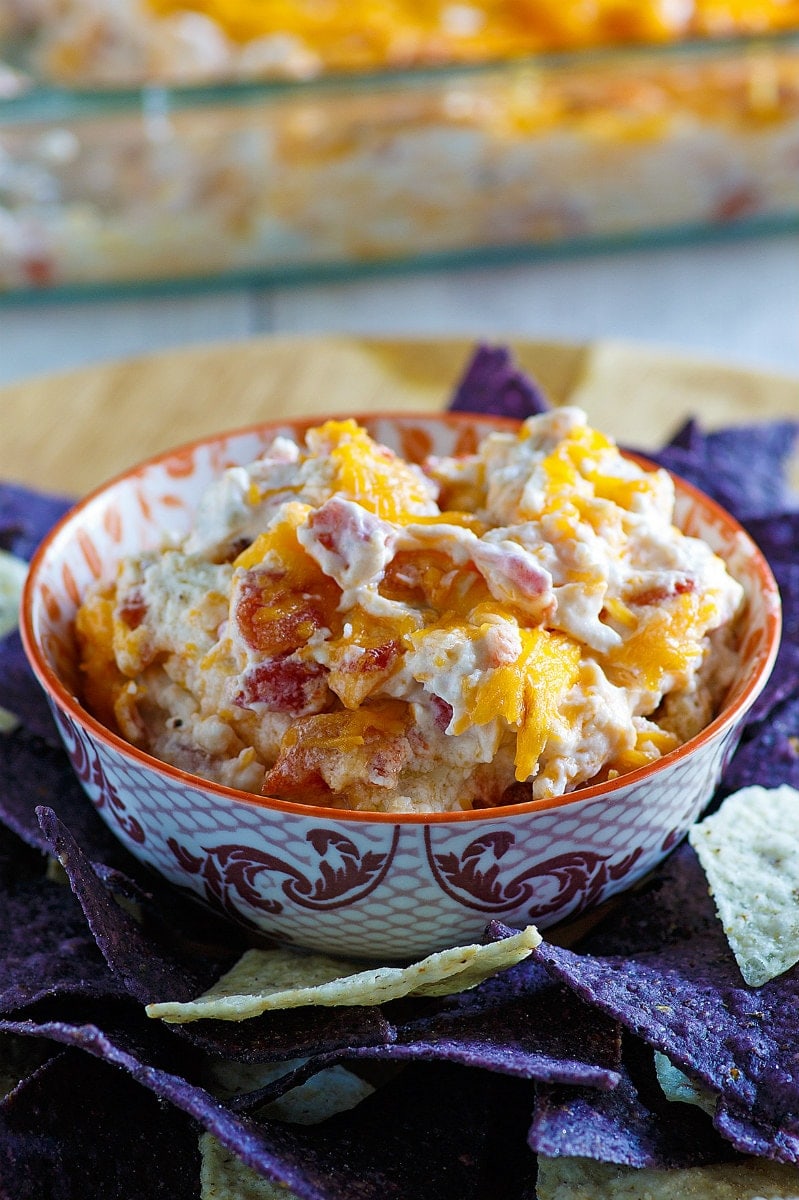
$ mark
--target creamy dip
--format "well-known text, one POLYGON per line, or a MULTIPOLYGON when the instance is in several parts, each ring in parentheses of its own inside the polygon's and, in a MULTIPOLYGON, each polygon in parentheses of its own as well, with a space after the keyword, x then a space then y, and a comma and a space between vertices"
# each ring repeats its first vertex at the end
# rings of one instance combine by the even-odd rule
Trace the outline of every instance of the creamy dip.
POLYGON ((665 470, 644 470, 588 425, 583 411, 568 406, 527 420, 516 432, 490 433, 473 455, 409 465, 351 421, 330 421, 308 432, 302 445, 280 436, 254 464, 228 469, 204 495, 189 537, 122 562, 115 582, 87 595, 76 620, 88 707, 131 742, 179 768, 232 787, 310 804, 392 812, 453 811, 555 796, 632 771, 670 751, 698 732, 714 716, 735 666, 735 626, 744 591, 709 547, 674 526, 674 485, 665 470))

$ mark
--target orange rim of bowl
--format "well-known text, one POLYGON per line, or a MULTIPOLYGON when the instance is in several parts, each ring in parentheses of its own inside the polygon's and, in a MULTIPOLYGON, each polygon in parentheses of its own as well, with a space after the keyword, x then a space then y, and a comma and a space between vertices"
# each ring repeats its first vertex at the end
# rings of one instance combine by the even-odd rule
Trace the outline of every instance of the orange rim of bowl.
MULTIPOLYGON (((768 680, 779 650, 782 625, 778 586, 766 558, 742 525, 723 507, 692 484, 669 470, 677 488, 739 540, 752 564, 766 602, 765 650, 741 693, 733 703, 724 707, 698 734, 664 756, 611 780, 579 788, 563 795, 507 805, 448 812, 397 813, 308 805, 231 788, 185 771, 140 750, 97 720, 69 691, 45 658, 34 635, 32 611, 38 573, 54 540, 97 498, 121 483, 173 458, 194 452, 199 447, 237 437, 289 428, 300 435, 324 421, 350 418, 362 424, 385 420, 398 422, 439 421, 451 426, 475 425, 489 431, 516 430, 522 422, 512 418, 482 414, 385 410, 367 413, 318 416, 260 422, 192 440, 148 458, 95 488, 75 504, 52 528, 39 545, 31 561, 24 587, 20 615, 20 631, 24 649, 41 686, 54 702, 95 739, 142 767, 199 791, 211 792, 223 799, 277 812, 357 823, 370 822, 393 825, 475 822, 576 805, 613 793, 621 787, 642 782, 689 755, 729 727, 752 705, 768 680)), ((619 448, 624 455, 648 470, 662 469, 645 455, 619 448)))

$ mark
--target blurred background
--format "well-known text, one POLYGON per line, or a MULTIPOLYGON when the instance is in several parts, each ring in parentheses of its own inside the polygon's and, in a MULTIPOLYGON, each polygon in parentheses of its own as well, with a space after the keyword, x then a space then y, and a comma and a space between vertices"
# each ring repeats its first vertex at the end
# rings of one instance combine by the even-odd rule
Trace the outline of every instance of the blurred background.
POLYGON ((274 333, 544 338, 574 342, 619 339, 799 378, 799 0, 421 0, 0 0, 0 384, 44 372, 184 345, 274 333))

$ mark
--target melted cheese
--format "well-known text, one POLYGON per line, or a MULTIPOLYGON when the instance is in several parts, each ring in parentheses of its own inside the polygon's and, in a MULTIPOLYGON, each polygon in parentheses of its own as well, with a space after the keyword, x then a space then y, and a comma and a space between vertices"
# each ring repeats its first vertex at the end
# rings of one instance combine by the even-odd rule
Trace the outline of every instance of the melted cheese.
POLYGON ((280 36, 328 66, 353 69, 425 60, 475 62, 532 52, 626 42, 667 42, 693 35, 721 35, 789 28, 799 22, 799 4, 794 0, 691 0, 678 4, 665 4, 660 0, 535 0, 472 0, 466 5, 420 0, 385 0, 377 5, 368 0, 329 0, 325 3, 300 3, 288 0, 146 0, 150 11, 159 16, 189 11, 202 13, 212 19, 230 39, 241 44, 280 36))
MULTIPOLYGON (((681 534, 672 524, 673 491, 669 477, 624 459, 610 440, 588 426, 580 409, 563 408, 525 422, 516 434, 492 434, 472 457, 430 465, 429 474, 397 457, 351 420, 330 421, 307 432, 305 446, 274 448, 230 479, 203 510, 205 551, 168 550, 123 564, 115 590, 89 596, 78 614, 77 629, 91 707, 145 745, 152 711, 166 704, 178 723, 157 743, 179 755, 236 753, 239 767, 287 789, 326 797, 343 789, 354 807, 382 806, 373 789, 422 788, 426 771, 450 768, 470 775, 463 802, 500 803, 512 781, 531 782, 534 796, 558 795, 582 783, 633 770, 677 745, 675 735, 655 724, 662 698, 679 691, 698 713, 709 711, 698 674, 710 650, 707 634, 733 618, 743 592, 706 545, 681 534), (438 510, 437 491, 459 475, 472 480, 475 511, 438 510), (218 547, 238 546, 243 502, 258 520, 246 549, 216 561, 218 547)), ((216 777, 228 778, 231 767, 221 762, 216 777)))

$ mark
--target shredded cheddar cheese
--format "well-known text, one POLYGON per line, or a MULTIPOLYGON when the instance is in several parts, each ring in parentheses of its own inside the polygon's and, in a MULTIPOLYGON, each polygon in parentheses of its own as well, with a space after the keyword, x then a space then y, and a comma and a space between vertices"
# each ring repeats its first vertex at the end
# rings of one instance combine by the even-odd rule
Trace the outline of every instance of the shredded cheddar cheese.
POLYGON ((579 672, 580 648, 572 639, 540 628, 519 631, 523 650, 517 661, 489 670, 483 679, 477 681, 465 680, 466 711, 453 732, 460 733, 471 725, 483 725, 500 718, 517 731, 516 779, 523 782, 531 775, 556 719, 559 702, 565 692, 575 681, 579 672))
POLYGON ((302 446, 276 441, 251 468, 232 468, 209 495, 185 551, 172 548, 123 563, 116 584, 87 596, 76 621, 88 702, 127 737, 180 765, 208 764, 220 780, 305 803, 361 808, 453 810, 549 796, 636 770, 673 749, 713 703, 701 670, 713 657, 713 632, 733 627, 743 592, 708 546, 684 535, 673 525, 673 485, 665 472, 645 470, 589 425, 582 411, 568 407, 527 420, 517 431, 491 434, 472 455, 412 465, 378 442, 353 420, 331 420, 307 432, 302 446))
POLYGON ((327 446, 335 469, 335 490, 349 497, 386 520, 412 520, 416 509, 424 515, 428 493, 411 467, 385 448, 379 446, 352 419, 343 422, 329 421, 318 430, 320 445, 327 446))
POLYGON ((406 0, 384 0, 378 5, 365 0, 328 0, 324 4, 290 0, 146 0, 151 13, 161 17, 185 11, 198 12, 211 19, 235 43, 244 44, 277 37, 289 38, 313 59, 331 69, 359 69, 427 62, 478 62, 536 52, 623 43, 664 43, 691 36, 714 36, 788 29, 799 24, 799 4, 794 0, 690 0, 683 4, 665 4, 657 0, 546 0, 472 0, 467 4, 406 0))

